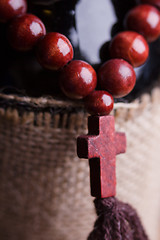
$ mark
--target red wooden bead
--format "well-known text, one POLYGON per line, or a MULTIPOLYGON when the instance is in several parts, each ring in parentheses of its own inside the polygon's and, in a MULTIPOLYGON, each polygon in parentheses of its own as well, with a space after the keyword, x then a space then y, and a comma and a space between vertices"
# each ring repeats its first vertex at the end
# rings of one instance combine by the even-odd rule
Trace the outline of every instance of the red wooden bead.
POLYGON ((115 132, 115 125, 113 116, 90 116, 88 119, 88 128, 89 130, 88 135, 84 135, 77 138, 77 153, 80 158, 89 158, 90 170, 91 194, 92 196, 96 197, 105 198, 115 196, 116 192, 116 155, 122 153, 126 152, 126 138, 124 133, 115 132))
POLYGON ((160 35, 160 15, 159 10, 154 7, 150 5, 144 4, 137 6, 129 11, 125 19, 125 24, 127 28, 127 29, 136 31, 137 32, 141 34, 150 42, 155 41, 160 35))
POLYGON ((112 95, 105 91, 94 91, 88 95, 85 99, 85 107, 90 114, 93 115, 109 115, 113 108, 114 102, 112 95))
POLYGON ((44 68, 52 70, 58 70, 65 66, 68 62, 72 60, 73 56, 73 48, 68 38, 63 35, 59 33, 53 32, 49 33, 48 33, 45 37, 40 40, 37 46, 36 53, 37 59, 38 61, 44 68))
POLYGON ((63 69, 60 79, 60 84, 61 88, 65 95, 69 97, 70 98, 76 99, 80 99, 85 97, 91 93, 95 88, 97 83, 97 76, 95 71, 92 67, 91 65, 90 65, 86 62, 79 60, 75 60, 71 62, 63 69))
POLYGON ((0 3, 0 22, 6 22, 12 18, 18 15, 26 13, 27 9, 27 4, 26 0, 1 0, 0 3))
POLYGON ((149 47, 146 41, 143 36, 135 32, 129 31, 125 31, 116 35, 113 39, 110 46, 110 54, 112 58, 121 58, 129 62, 132 66, 137 67, 143 64, 147 60, 149 53, 149 47))
POLYGON ((121 59, 111 59, 103 64, 99 70, 98 75, 98 77, 101 88, 107 91, 117 98, 122 97, 126 95, 132 90, 134 86, 136 81, 136 76, 133 67, 127 62, 121 59))
POLYGON ((40 19, 34 15, 30 14, 26 14, 21 16, 20 16, 13 19, 8 28, 8 40, 10 44, 14 49, 22 51, 26 51, 32 49, 39 39, 46 34, 46 30, 44 25, 40 19))
POLYGON ((160 11, 160 0, 141 0, 139 1, 143 4, 149 4, 153 5, 159 9, 160 11))

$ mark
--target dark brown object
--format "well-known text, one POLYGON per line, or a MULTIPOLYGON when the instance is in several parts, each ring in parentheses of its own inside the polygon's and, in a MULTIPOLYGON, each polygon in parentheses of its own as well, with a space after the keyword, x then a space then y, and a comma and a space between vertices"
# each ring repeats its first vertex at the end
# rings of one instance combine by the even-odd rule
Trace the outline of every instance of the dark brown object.
POLYGON ((148 236, 146 234, 139 217, 137 214, 136 210, 132 208, 129 204, 126 204, 120 201, 113 197, 109 197, 111 198, 101 199, 97 199, 94 201, 98 218, 96 222, 95 221, 94 229, 90 234, 88 238, 88 240, 148 240, 148 236))

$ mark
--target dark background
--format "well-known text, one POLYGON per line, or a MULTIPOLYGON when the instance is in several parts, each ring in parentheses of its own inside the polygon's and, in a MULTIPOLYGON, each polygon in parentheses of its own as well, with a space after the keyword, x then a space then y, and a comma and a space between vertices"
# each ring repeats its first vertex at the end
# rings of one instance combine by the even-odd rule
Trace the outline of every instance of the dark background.
MULTIPOLYGON (((123 23, 124 17, 128 10, 135 6, 136 2, 132 0, 64 0, 28 0, 28 12, 37 15, 45 24, 48 32, 52 31, 56 31, 66 35, 72 43, 74 48, 74 58, 88 61, 97 70, 101 64, 109 58, 108 47, 109 42, 114 35, 123 30, 123 23)), ((34 56, 34 51, 22 53, 15 51, 8 46, 6 34, 7 25, 1 24, 0 27, 1 32, 0 37, 0 52, 1 56, 0 73, 0 90, 8 94, 13 93, 21 95, 39 96, 44 95, 50 95, 55 96, 60 94, 58 82, 58 73, 44 70, 37 62, 34 56)), ((135 69, 137 76, 137 83, 135 89, 127 98, 129 100, 133 99, 143 91, 145 91, 157 78, 160 71, 160 40, 158 40, 150 45, 150 55, 146 64, 139 68, 135 69)))

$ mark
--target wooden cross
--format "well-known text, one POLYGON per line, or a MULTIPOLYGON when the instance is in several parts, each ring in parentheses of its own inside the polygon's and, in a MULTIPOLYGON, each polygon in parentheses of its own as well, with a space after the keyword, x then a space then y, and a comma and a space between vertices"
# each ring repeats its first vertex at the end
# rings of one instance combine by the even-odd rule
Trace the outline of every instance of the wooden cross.
POLYGON ((115 130, 114 116, 90 116, 88 119, 88 131, 89 129, 88 135, 82 135, 77 138, 77 153, 80 158, 85 158, 89 159, 90 171, 91 195, 95 197, 105 198, 115 196, 116 192, 116 155, 122 153, 126 152, 126 138, 124 133, 116 133, 115 130))

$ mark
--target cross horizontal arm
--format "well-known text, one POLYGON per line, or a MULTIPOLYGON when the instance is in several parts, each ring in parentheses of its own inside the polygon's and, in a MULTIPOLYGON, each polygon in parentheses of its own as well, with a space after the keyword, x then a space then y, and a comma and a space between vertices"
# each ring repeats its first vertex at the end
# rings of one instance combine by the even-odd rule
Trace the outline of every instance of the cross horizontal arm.
POLYGON ((99 137, 100 136, 94 136, 82 135, 77 138, 77 154, 79 158, 85 158, 87 159, 99 157, 98 148, 96 152, 96 143, 99 137))

